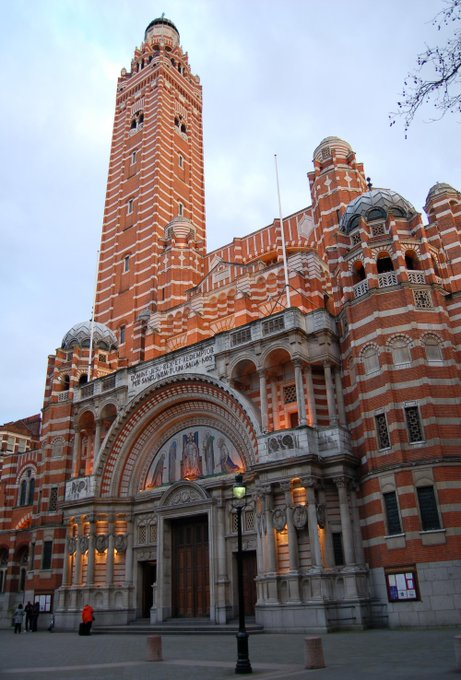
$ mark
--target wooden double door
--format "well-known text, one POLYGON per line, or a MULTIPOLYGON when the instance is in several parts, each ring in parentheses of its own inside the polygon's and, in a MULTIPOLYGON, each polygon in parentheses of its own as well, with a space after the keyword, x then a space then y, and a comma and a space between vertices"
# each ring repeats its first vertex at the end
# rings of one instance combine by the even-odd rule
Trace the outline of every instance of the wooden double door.
POLYGON ((210 606, 208 521, 207 516, 201 515, 193 518, 175 520, 172 524, 172 611, 173 617, 183 617, 192 618, 209 616, 210 606))

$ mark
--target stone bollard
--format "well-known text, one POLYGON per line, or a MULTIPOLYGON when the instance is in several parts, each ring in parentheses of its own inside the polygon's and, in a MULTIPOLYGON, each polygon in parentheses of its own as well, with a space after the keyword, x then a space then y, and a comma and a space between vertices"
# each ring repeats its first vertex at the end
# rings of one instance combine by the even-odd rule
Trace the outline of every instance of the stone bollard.
POLYGON ((305 638, 305 668, 310 669, 315 669, 324 668, 325 665, 322 642, 321 638, 316 636, 310 636, 305 638))
POLYGON ((163 661, 162 652, 162 640, 161 636, 157 635, 147 636, 148 660, 151 661, 163 661))
POLYGON ((461 635, 459 635, 454 637, 455 645, 456 670, 461 672, 461 635))

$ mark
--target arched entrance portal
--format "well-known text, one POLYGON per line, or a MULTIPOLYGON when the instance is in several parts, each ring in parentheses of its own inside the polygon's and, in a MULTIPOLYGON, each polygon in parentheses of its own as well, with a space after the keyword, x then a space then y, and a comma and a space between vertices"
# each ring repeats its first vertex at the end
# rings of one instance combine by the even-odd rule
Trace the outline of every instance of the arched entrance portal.
MULTIPOLYGON (((149 615, 151 623, 160 623, 172 618, 206 618, 215 623, 226 623, 234 614, 233 554, 236 548, 236 537, 232 520, 232 487, 236 474, 247 472, 256 459, 257 444, 253 409, 248 404, 242 405, 226 386, 216 384, 211 378, 180 379, 150 388, 136 399, 131 408, 106 440, 99 462, 101 473, 101 492, 109 497, 129 500, 132 505, 125 573, 136 577, 132 582, 136 617, 149 615)), ((254 533, 254 517, 247 529, 254 533)), ((251 550, 257 547, 253 536, 251 550)))

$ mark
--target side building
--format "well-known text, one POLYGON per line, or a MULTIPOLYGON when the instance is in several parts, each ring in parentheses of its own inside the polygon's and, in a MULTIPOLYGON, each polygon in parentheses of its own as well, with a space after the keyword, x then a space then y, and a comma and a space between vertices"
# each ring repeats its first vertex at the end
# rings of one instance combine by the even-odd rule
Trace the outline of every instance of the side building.
POLYGON ((23 451, 3 454, 1 477, 0 551, 3 574, 0 602, 2 625, 9 625, 9 611, 20 601, 39 600, 43 611, 54 610, 57 627, 75 628, 86 601, 96 609, 98 625, 130 622, 143 617, 158 625, 170 618, 206 618, 221 625, 237 617, 237 515, 231 495, 236 474, 244 474, 248 501, 242 514, 246 613, 270 631, 328 630, 379 625, 460 624, 461 572, 460 528, 461 446, 461 193, 441 182, 430 189, 426 203, 427 225, 411 204, 394 190, 373 188, 349 143, 336 137, 325 138, 314 151, 310 179, 311 205, 212 252, 206 250, 201 85, 193 75, 174 23, 163 17, 150 23, 128 71, 123 68, 118 85, 96 296, 95 321, 75 324, 48 362, 40 445, 29 457, 23 451), (22 499, 22 481, 34 477, 34 489, 22 499))

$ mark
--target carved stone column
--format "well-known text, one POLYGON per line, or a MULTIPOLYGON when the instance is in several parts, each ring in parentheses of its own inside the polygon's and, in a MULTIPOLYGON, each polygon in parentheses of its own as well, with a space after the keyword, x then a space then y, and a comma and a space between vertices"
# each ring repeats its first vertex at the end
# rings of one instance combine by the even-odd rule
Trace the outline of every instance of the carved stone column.
POLYGON ((62 586, 69 586, 69 576, 70 572, 69 568, 71 543, 70 542, 72 538, 71 534, 72 526, 68 523, 66 527, 65 545, 64 552, 63 567, 62 586))
POLYGON ((306 411, 306 407, 304 393, 304 384, 303 379, 302 364, 301 360, 297 359, 292 363, 294 363, 296 394, 298 407, 299 423, 300 425, 305 426, 307 423, 306 411))
POLYGON ((266 522, 266 530, 265 553, 264 567, 266 574, 275 574, 277 570, 277 556, 276 543, 272 515, 273 503, 272 488, 270 484, 263 486, 262 489, 264 496, 264 507, 266 522))
POLYGON ((324 370, 326 389, 327 403, 328 407, 329 419, 331 425, 337 425, 337 415, 335 399, 334 391, 334 387, 332 377, 331 365, 327 361, 324 364, 324 370))
POLYGON ((266 603, 275 604, 279 602, 277 583, 277 548, 275 530, 273 520, 273 498, 272 487, 269 483, 261 487, 261 491, 263 495, 264 501, 265 533, 263 542, 264 560, 264 599, 266 603))
POLYGON ((350 491, 353 529, 354 551, 355 549, 356 562, 361 565, 365 565, 365 557, 363 547, 362 536, 360 526, 360 519, 357 496, 358 486, 357 484, 353 483, 350 491))
POLYGON ((320 484, 317 492, 318 496, 317 519, 319 528, 324 529, 325 533, 324 536, 324 540, 321 544, 322 563, 325 568, 331 567, 334 563, 333 548, 331 538, 330 529, 328 523, 326 508, 326 496, 324 484, 320 484))
POLYGON ((95 519, 93 515, 88 518, 89 525, 88 546, 88 557, 87 572, 87 576, 86 580, 87 586, 93 586, 94 582, 95 549, 95 519))
POLYGON ((289 592, 288 602, 292 603, 299 603, 300 599, 298 573, 298 541, 297 532, 293 522, 293 506, 291 488, 291 480, 280 484, 281 488, 285 496, 287 528, 288 536, 289 560, 290 577, 288 578, 289 592))
POLYGON ((127 535, 127 539, 125 559, 125 582, 127 586, 133 586, 133 523, 129 520, 127 520, 126 525, 127 535))
POLYGON ((273 430, 275 431, 280 429, 280 416, 278 408, 274 408, 274 405, 280 403, 279 396, 277 389, 277 383, 275 379, 273 379, 271 385, 272 408, 272 412, 273 430))
POLYGON ((77 425, 74 428, 73 457, 72 460, 72 477, 79 477, 79 466, 80 450, 81 440, 80 429, 77 425))
POLYGON ((106 583, 109 588, 113 585, 114 567, 114 530, 115 524, 113 516, 110 515, 108 525, 108 546, 106 566, 106 583))
POLYGON ((305 373, 307 380, 308 395, 309 413, 309 422, 310 426, 315 427, 317 424, 317 417, 315 403, 315 396, 313 383, 312 370, 311 366, 307 365, 305 368, 305 373))
POLYGON ((343 544, 345 564, 346 566, 350 566, 354 564, 354 555, 353 542, 352 527, 350 511, 348 500, 348 492, 347 492, 349 481, 346 477, 335 478, 334 481, 338 490, 340 513, 343 544))
POLYGON ((337 407, 338 407, 339 421, 340 425, 345 426, 346 424, 346 415, 345 411, 343 395, 341 378, 340 371, 340 367, 335 367, 334 374, 336 391, 337 407))
POLYGON ((101 443, 101 436, 103 421, 101 418, 97 418, 99 419, 96 419, 95 434, 94 441, 94 461, 95 461, 99 452, 100 447, 101 443))
POLYGON ((264 496, 261 488, 256 488, 254 495, 255 509, 255 521, 256 527, 257 549, 256 553, 257 565, 257 574, 260 575, 265 571, 265 551, 266 524, 266 519, 264 509, 264 496))
POLYGON ((228 611, 230 608, 227 598, 227 591, 229 580, 227 569, 225 534, 226 536, 225 523, 225 510, 226 508, 222 490, 217 500, 216 511, 216 523, 217 527, 216 536, 217 567, 216 576, 217 589, 216 596, 216 621, 219 625, 227 623, 228 611))
POLYGON ((268 418, 267 393, 266 374, 264 369, 258 370, 259 380, 260 397, 261 411, 261 421, 263 433, 268 431, 268 418))
POLYGON ((73 585, 81 586, 81 578, 82 556, 81 545, 82 531, 81 518, 78 518, 77 523, 77 531, 76 544, 74 581, 73 585))
POLYGON ((312 568, 319 570, 322 566, 322 560, 319 535, 318 530, 317 505, 316 498, 316 489, 318 485, 318 480, 312 477, 302 478, 301 483, 307 489, 308 507, 307 505, 308 518, 309 536, 311 547, 311 556, 312 568))

